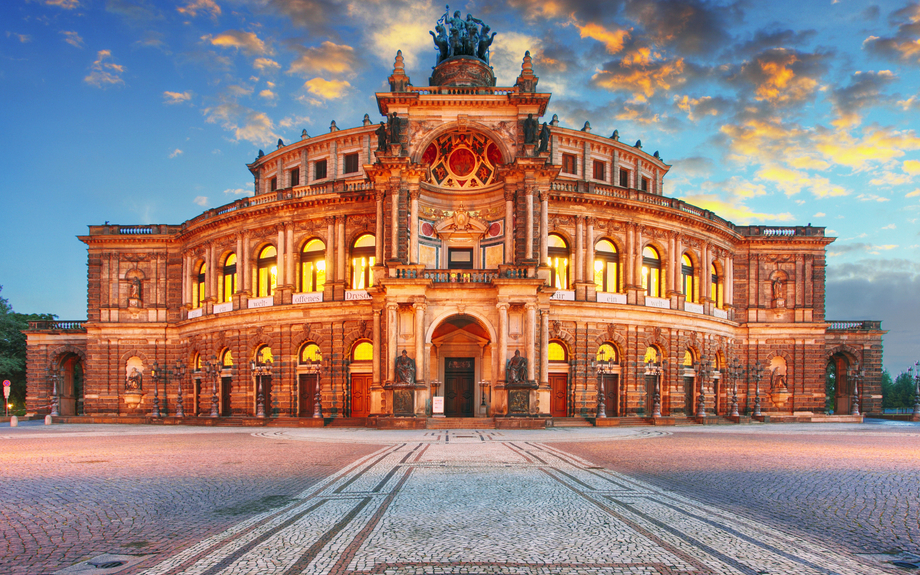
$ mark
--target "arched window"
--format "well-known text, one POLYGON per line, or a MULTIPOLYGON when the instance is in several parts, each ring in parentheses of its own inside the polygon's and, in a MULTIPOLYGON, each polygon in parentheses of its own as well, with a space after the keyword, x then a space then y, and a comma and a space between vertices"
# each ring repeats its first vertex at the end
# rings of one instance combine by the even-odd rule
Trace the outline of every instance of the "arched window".
POLYGON ((558 341, 551 341, 548 346, 548 361, 553 362, 567 362, 568 360, 566 347, 558 341))
POLYGON ((567 245, 561 236, 554 234, 550 234, 547 239, 548 253, 548 259, 547 263, 553 270, 551 277, 551 286, 561 289, 568 289, 568 283, 569 253, 567 245))
POLYGON ((610 343, 606 343, 601 345, 598 349, 596 357, 596 362, 611 363, 619 363, 619 361, 616 347, 610 343))
POLYGON ((301 253, 301 292, 313 292, 322 291, 326 280, 325 245, 320 239, 314 239, 309 241, 305 244, 301 253))
POLYGON ((197 308, 201 307, 206 296, 206 263, 201 263, 197 271, 193 299, 193 308, 197 308))
POLYGON ((225 349, 221 354, 221 365, 223 369, 227 369, 233 367, 233 360, 232 353, 230 349, 225 349))
POLYGON ((716 307, 720 309, 724 308, 724 303, 723 286, 720 282, 715 264, 713 263, 711 266, 712 294, 712 299, 716 307))
POLYGON ((604 239, 596 244, 595 249, 594 272, 594 281, 596 285, 596 290, 600 292, 617 292, 619 287, 618 280, 619 275, 618 270, 618 255, 615 245, 608 240, 604 239))
POLYGON ((299 364, 313 364, 322 362, 322 356, 321 351, 318 345, 314 343, 306 343, 301 348, 299 356, 299 364))
POLYGON ((361 341, 355 344, 352 350, 352 361, 373 361, 373 345, 370 341, 364 340, 366 341, 361 341))
POLYGON ((193 371, 198 372, 202 371, 203 367, 202 357, 200 353, 196 353, 193 358, 191 363, 193 371))
POLYGON ((263 345, 258 348, 256 355, 256 359, 257 363, 262 364, 267 364, 273 362, 273 354, 269 345, 263 345))
POLYGON ((684 254, 681 259, 681 278, 682 292, 685 296, 687 302, 694 302, 694 273, 692 261, 688 255, 684 254))
POLYGON ((277 282, 277 252, 274 246, 269 245, 262 249, 259 255, 257 263, 257 297, 267 297, 273 295, 277 282))
POLYGON ((648 346, 645 353, 643 360, 643 364, 647 364, 650 362, 656 364, 661 361, 661 355, 658 349, 654 346, 648 346))
POLYGON ((373 286, 372 268, 375 264, 375 237, 370 234, 364 234, 357 238, 352 249, 352 289, 365 289, 373 286))
POLYGON ((690 350, 686 350, 684 356, 683 360, 681 365, 686 368, 693 369, 694 360, 692 352, 690 350))
POLYGON ((231 302, 233 294, 237 291, 237 257, 235 253, 231 253, 227 257, 224 264, 222 274, 223 302, 231 302))
POLYGON ((646 295, 653 297, 661 297, 661 265, 659 253, 653 248, 648 246, 643 249, 642 276, 642 288, 646 290, 646 295))

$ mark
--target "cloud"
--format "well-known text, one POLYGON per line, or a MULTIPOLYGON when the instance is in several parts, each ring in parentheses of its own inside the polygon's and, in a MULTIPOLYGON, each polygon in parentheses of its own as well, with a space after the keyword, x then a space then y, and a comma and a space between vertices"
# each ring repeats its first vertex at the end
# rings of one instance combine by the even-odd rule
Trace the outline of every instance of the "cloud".
POLYGON ((228 95, 235 98, 243 97, 251 95, 253 93, 253 89, 248 87, 234 84, 226 87, 225 92, 228 95))
POLYGON ((756 222, 789 222, 794 220, 792 213, 773 214, 757 212, 737 201, 726 201, 714 195, 704 194, 683 195, 680 199, 700 208, 709 210, 728 220, 740 225, 746 225, 756 222))
POLYGON ((920 188, 919 188, 905 195, 906 198, 915 197, 916 197, 920 196, 920 188))
POLYGON ((276 98, 278 94, 276 94, 269 89, 264 89, 259 92, 260 97, 268 100, 272 100, 276 98))
POLYGON ((77 8, 80 4, 78 0, 45 0, 45 4, 50 6, 54 6, 69 10, 77 8))
POLYGON ((142 25, 149 26, 150 21, 163 19, 162 13, 155 7, 149 5, 148 0, 106 0, 106 11, 117 14, 137 25, 142 25))
POLYGON ((350 46, 336 44, 330 41, 324 41, 320 46, 306 47, 299 47, 301 54, 291 65, 288 71, 289 75, 295 73, 305 76, 309 76, 325 72, 335 75, 343 75, 353 73, 356 66, 356 56, 354 48, 350 46))
POLYGON ((611 91, 621 91, 630 93, 636 102, 643 102, 650 98, 659 90, 670 90, 673 85, 683 84, 684 62, 683 58, 667 59, 640 48, 624 55, 624 58, 607 63, 592 76, 592 83, 611 91))
POLYGON ((756 55, 752 61, 745 62, 735 74, 729 76, 729 82, 737 82, 754 87, 754 98, 775 107, 785 107, 800 104, 810 99, 819 86, 819 79, 826 71, 826 63, 830 56, 823 54, 811 54, 783 48, 773 48, 756 55))
POLYGON ((419 65, 418 56, 422 55, 425 65, 433 64, 435 49, 429 32, 440 15, 437 5, 406 0, 387 0, 380 2, 352 2, 348 4, 348 17, 361 21, 368 32, 364 41, 366 49, 387 64, 391 65, 398 49, 402 51, 406 66, 411 69, 419 65))
POLYGON ((821 218, 826 217, 826 214, 823 212, 818 212, 814 214, 813 217, 817 218, 821 218))
POLYGON ((902 163, 902 167, 903 171, 911 175, 920 175, 920 161, 916 160, 907 160, 902 163))
POLYGON ((632 0, 626 4, 625 14, 641 25, 657 46, 671 48, 678 54, 699 55, 708 54, 723 47, 730 40, 727 19, 732 16, 731 8, 697 0, 632 0))
POLYGON ((715 167, 715 163, 709 158, 698 156, 692 156, 686 158, 680 159, 673 162, 675 172, 690 177, 708 177, 712 172, 715 167))
POLYGON ((675 106, 680 110, 686 113, 689 120, 695 122, 704 117, 709 116, 717 116, 730 109, 733 103, 727 99, 720 96, 713 97, 709 96, 705 96, 698 98, 692 98, 688 95, 680 96, 675 94, 674 99, 675 106))
POLYGON ((176 148, 167 156, 171 159, 175 158, 180 155, 184 153, 181 149, 176 148))
POLYGON ((757 180, 769 181, 773 183, 788 196, 794 195, 805 189, 811 192, 815 197, 819 198, 849 195, 849 191, 841 186, 831 183, 829 179, 822 176, 810 175, 804 172, 789 169, 776 165, 768 165, 761 168, 756 175, 757 180))
POLYGON ((872 178, 869 183, 870 185, 880 187, 889 187, 905 185, 911 182, 912 178, 909 174, 898 174, 887 170, 883 170, 880 177, 872 178))
POLYGON ((610 31, 598 24, 589 22, 583 26, 576 24, 582 38, 588 37, 601 42, 605 45, 607 52, 611 54, 616 54, 623 50, 625 41, 630 38, 630 34, 628 30, 622 29, 610 31))
POLYGON ((856 198, 860 201, 865 202, 870 201, 881 202, 885 202, 890 201, 889 198, 885 198, 874 194, 859 194, 856 198))
POLYGON ((20 34, 7 31, 6 34, 6 38, 15 37, 21 43, 27 43, 31 41, 31 36, 26 34, 20 34))
POLYGON ((262 72, 272 69, 279 69, 281 68, 280 64, 270 58, 260 57, 254 60, 253 65, 254 68, 262 72))
POLYGON ((812 138, 814 147, 833 162, 859 170, 868 169, 873 163, 890 161, 902 157, 906 151, 920 149, 920 138, 912 131, 899 131, 888 127, 868 126, 860 137, 855 137, 846 132, 840 131, 817 130, 812 138))
POLYGON ((270 55, 274 53, 270 46, 266 45, 255 33, 238 30, 229 30, 216 36, 208 35, 201 36, 202 41, 208 42, 212 45, 220 47, 226 47, 238 49, 252 55, 270 55))
POLYGON ((202 207, 207 207, 208 205, 208 197, 206 196, 198 196, 192 201, 196 204, 202 207))
POLYGON ((815 30, 794 31, 789 29, 781 30, 770 30, 762 29, 757 31, 751 39, 735 45, 730 54, 738 54, 752 56, 768 49, 804 45, 817 35, 815 30))
POLYGON ((310 93, 321 97, 325 99, 336 99, 342 96, 351 85, 346 81, 328 81, 320 77, 316 77, 306 82, 304 85, 310 93))
POLYGON ((882 90, 897 79, 893 73, 887 70, 876 72, 857 72, 851 77, 850 86, 834 89, 831 93, 829 99, 838 117, 831 123, 835 126, 843 128, 858 125, 861 121, 861 112, 864 108, 883 104, 889 99, 882 94, 882 90))
POLYGON ((264 113, 238 104, 234 102, 224 102, 220 104, 203 110, 208 123, 220 124, 223 128, 231 132, 235 141, 245 140, 257 145, 266 145, 277 140, 280 136, 275 132, 272 120, 264 113))
POLYGON ((240 188, 227 189, 223 191, 223 194, 230 195, 244 196, 252 194, 252 190, 242 187, 240 188))
POLYGON ((199 12, 206 13, 210 13, 211 17, 216 19, 216 17, 221 15, 221 7, 213 0, 191 0, 184 6, 180 6, 176 8, 178 12, 195 18, 199 12))
POLYGON ((896 62, 909 62, 920 63, 920 42, 917 41, 920 34, 920 3, 913 3, 901 9, 891 13, 889 19, 899 27, 894 35, 885 37, 870 36, 863 41, 863 49, 876 56, 896 62))
POLYGON ((110 61, 112 56, 110 50, 100 50, 97 54, 97 58, 92 64, 90 68, 90 72, 84 79, 85 83, 101 88, 106 88, 114 85, 125 84, 120 75, 125 71, 123 66, 110 61))
POLYGON ((163 92, 164 100, 165 104, 179 104, 191 101, 192 94, 190 91, 180 92, 182 93, 177 92, 165 91, 163 92))
POLYGON ((77 48, 83 48, 83 38, 79 36, 77 32, 73 31, 61 31, 60 33, 65 36, 64 41, 73 46, 77 48))
POLYGON ((596 21, 613 14, 618 13, 623 2, 619 0, 613 0, 604 2, 576 0, 510 0, 509 5, 523 14, 524 18, 531 21, 576 18, 583 21, 596 21))
POLYGON ((892 230, 897 229, 897 228, 896 224, 892 223, 880 228, 883 230, 892 230))
POLYGON ((269 10, 282 15, 296 27, 305 29, 314 34, 328 36, 330 32, 328 28, 328 23, 338 21, 345 16, 344 9, 345 3, 334 0, 269 0, 263 5, 269 10))

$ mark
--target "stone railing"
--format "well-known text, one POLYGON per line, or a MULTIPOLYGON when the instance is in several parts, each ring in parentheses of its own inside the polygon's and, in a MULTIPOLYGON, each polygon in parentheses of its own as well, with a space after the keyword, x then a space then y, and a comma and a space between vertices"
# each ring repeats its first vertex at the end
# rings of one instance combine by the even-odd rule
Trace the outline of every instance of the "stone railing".
POLYGON ((29 331, 86 331, 85 324, 87 320, 40 320, 36 321, 29 321, 29 331))
POLYGON ((825 227, 801 226, 779 227, 769 226, 736 226, 736 231, 744 236, 779 237, 778 238, 800 236, 825 237, 825 227))
POLYGON ((427 269, 421 272, 421 277, 432 280, 435 283, 490 283, 499 276, 497 270, 471 270, 427 269))
POLYGON ((497 87, 473 87, 451 86, 445 86, 419 87, 409 86, 406 92, 422 95, 507 95, 517 93, 517 88, 497 87))
POLYGON ((90 236, 102 235, 129 235, 136 236, 172 234, 178 233, 183 226, 160 224, 154 224, 152 225, 130 225, 126 226, 120 225, 111 225, 89 226, 90 236))
POLYGON ((876 331, 881 330, 881 321, 871 320, 856 320, 852 321, 840 320, 828 320, 828 331, 876 331))

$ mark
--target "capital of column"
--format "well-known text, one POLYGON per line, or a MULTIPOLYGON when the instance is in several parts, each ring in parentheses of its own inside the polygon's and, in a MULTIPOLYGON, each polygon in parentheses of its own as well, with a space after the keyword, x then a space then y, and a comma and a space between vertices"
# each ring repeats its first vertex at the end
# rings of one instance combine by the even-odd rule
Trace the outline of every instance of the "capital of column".
POLYGON ((598 222, 598 218, 590 216, 586 216, 588 217, 585 217, 585 224, 592 227, 596 226, 598 222))
POLYGON ((377 202, 380 202, 384 201, 387 191, 387 186, 379 186, 375 188, 375 197, 377 202))
POLYGON ((514 201, 515 191, 512 189, 505 188, 504 191, 504 198, 506 202, 512 202, 514 201))
POLYGON ((323 220, 324 222, 327 226, 334 225, 335 221, 335 216, 324 216, 323 220))
POLYGON ((548 200, 549 193, 549 189, 539 190, 538 196, 540 201, 544 202, 548 200))
POLYGON ((396 311, 398 308, 399 303, 393 302, 387 302, 386 307, 387 311, 396 311))
POLYGON ((502 311, 507 312, 510 306, 508 303, 501 302, 503 303, 500 303, 496 304, 496 309, 498 309, 501 313, 502 311))
POLYGON ((417 302, 413 304, 413 306, 416 311, 420 311, 424 312, 427 308, 427 303, 419 302, 417 302))
POLYGON ((418 200, 420 196, 420 189, 417 187, 413 187, 408 188, 408 193, 410 200, 418 200))

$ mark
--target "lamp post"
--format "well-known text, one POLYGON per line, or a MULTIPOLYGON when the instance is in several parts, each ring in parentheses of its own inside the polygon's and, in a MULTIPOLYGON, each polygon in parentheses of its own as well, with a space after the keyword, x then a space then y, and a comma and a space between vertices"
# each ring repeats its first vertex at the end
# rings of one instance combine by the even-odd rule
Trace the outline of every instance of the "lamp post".
POLYGON ((320 390, 321 386, 321 378, 324 365, 328 360, 324 360, 320 359, 312 360, 306 367, 306 373, 316 375, 316 385, 313 399, 314 403, 312 418, 317 419, 322 419, 321 394, 320 390))
MULTIPOLYGON (((916 374, 914 374, 915 388, 915 401, 913 409, 913 419, 917 419, 920 418, 920 360, 914 364, 917 367, 916 374)), ((911 373, 912 368, 907 371, 911 373)))
POLYGON ((251 372, 256 379, 257 387, 257 400, 256 417, 262 418, 266 418, 262 381, 262 376, 272 376, 272 364, 271 359, 262 364, 256 360, 251 360, 250 364, 251 372))
POLYGON ((221 367, 218 361, 216 354, 212 354, 212 358, 206 362, 205 366, 207 377, 212 381, 212 392, 210 417, 219 417, 219 401, 217 387, 221 367))
POLYGON ((700 390, 697 405, 697 412, 696 416, 699 418, 706 418, 705 407, 705 395, 704 388, 705 380, 710 378, 712 365, 710 360, 705 355, 702 356, 698 362, 694 362, 694 371, 698 380, 700 381, 700 390))
POLYGON ((485 380, 481 380, 479 383, 481 390, 481 400, 480 407, 484 408, 486 407, 485 396, 485 389, 489 386, 489 382, 485 380))
POLYGON ((52 384, 52 391, 51 416, 59 416, 59 405, 58 382, 61 377, 52 364, 48 369, 49 376, 52 384))
POLYGON ((850 374, 854 382, 853 389, 853 394, 851 411, 850 416, 860 416, 859 405, 859 397, 858 390, 860 381, 864 378, 865 372, 857 367, 856 369, 852 370, 850 374))
POLYGON ((737 379, 744 377, 745 369, 739 358, 736 357, 729 361, 726 367, 728 377, 732 380, 733 386, 732 390, 731 417, 740 417, 738 406, 737 389, 737 379))
MULTIPOLYGON (((157 361, 155 361, 151 370, 151 374, 154 381, 155 389, 153 406, 152 417, 159 418, 161 415, 159 407, 158 388, 159 379, 165 379, 166 377, 160 368, 157 361)), ((164 382, 164 390, 165 388, 165 380, 164 382)))
POLYGON ((176 364, 172 372, 173 378, 178 384, 178 389, 176 413, 174 414, 178 417, 185 417, 183 401, 183 389, 182 385, 183 379, 186 374, 186 368, 182 360, 177 360, 176 364))
POLYGON ((598 362, 596 359, 592 359, 591 364, 591 368, 595 370, 597 381, 597 403, 596 412, 598 418, 607 418, 605 396, 606 394, 603 380, 603 376, 606 371, 606 361, 602 361, 598 362))
POLYGON ((758 360, 755 365, 749 367, 749 374, 755 381, 755 391, 754 410, 752 416, 756 418, 761 416, 761 401, 759 393, 759 383, 763 377, 764 367, 758 360))
MULTIPOLYGON (((655 389, 653 400, 652 412, 651 417, 656 418, 661 417, 661 401, 660 382, 663 366, 666 366, 667 361, 665 360, 654 362, 650 358, 646 363, 646 368, 645 375, 654 377, 655 389)), ((658 357, 656 353, 656 359, 658 357)))

